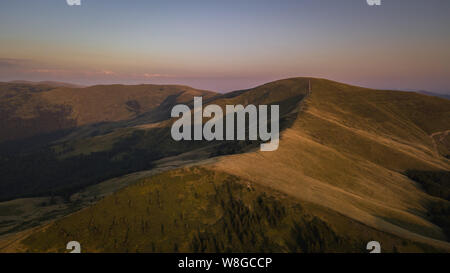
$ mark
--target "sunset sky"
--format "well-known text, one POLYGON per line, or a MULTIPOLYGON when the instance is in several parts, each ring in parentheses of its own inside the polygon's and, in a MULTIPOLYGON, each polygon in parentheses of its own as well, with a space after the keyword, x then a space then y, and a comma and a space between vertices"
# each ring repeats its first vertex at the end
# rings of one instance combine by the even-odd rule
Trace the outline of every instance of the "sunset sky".
POLYGON ((65 0, 0 0, 0 81, 19 80, 46 80, 63 81, 88 85, 102 83, 178 83, 209 90, 226 91, 248 88, 277 79, 296 76, 315 76, 376 88, 411 90, 425 90, 450 94, 450 0, 383 0, 381 6, 368 6, 365 0, 299 0, 295 1, 235 0, 220 1, 216 0, 163 0, 159 1, 145 0, 82 0, 82 6, 68 6, 65 0))

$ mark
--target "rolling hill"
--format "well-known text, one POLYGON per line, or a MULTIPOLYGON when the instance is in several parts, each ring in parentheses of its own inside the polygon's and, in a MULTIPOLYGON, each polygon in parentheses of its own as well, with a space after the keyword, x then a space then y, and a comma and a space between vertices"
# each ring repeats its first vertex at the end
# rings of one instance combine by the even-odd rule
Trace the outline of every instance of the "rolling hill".
MULTIPOLYGON (((367 89, 322 79, 306 78, 293 78, 269 83, 255 88, 221 95, 207 93, 203 100, 222 106, 226 104, 279 104, 281 111, 281 138, 279 150, 272 152, 260 152, 253 142, 174 142, 169 136, 171 120, 159 105, 169 106, 182 101, 188 103, 196 92, 164 104, 164 98, 154 100, 155 104, 149 102, 139 115, 126 113, 119 107, 116 114, 107 115, 108 111, 95 115, 88 112, 77 120, 77 126, 96 122, 94 116, 110 117, 110 129, 95 135, 74 137, 50 145, 61 160, 114 151, 109 157, 145 158, 136 151, 156 149, 160 155, 151 159, 151 165, 127 171, 141 171, 139 175, 122 185, 121 189, 83 210, 24 233, 10 235, 0 243, 0 251, 65 252, 65 241, 78 240, 86 251, 128 252, 213 251, 338 252, 363 252, 366 242, 374 239, 381 242, 383 251, 421 252, 450 251, 445 223, 435 220, 449 217, 449 202, 444 196, 431 191, 419 181, 412 180, 411 171, 446 173, 450 171, 448 132, 450 128, 450 101, 415 93, 367 89), (161 170, 159 175, 144 172, 147 167, 161 170), (180 169, 168 171, 160 167, 172 165, 180 169), (432 209, 437 203, 444 208, 439 213, 432 209), (182 168, 185 164, 202 166, 182 168), (307 91, 311 82, 312 92, 307 91)), ((63 105, 76 91, 54 90, 40 92, 59 105, 63 105)), ((125 100, 119 91, 110 91, 119 99, 110 101, 111 110, 125 100)), ((80 103, 73 112, 80 113, 91 102, 73 98, 80 103)), ((89 91, 95 94, 103 87, 90 87, 89 91)), ((446 188, 445 179, 438 184, 446 188)), ((102 95, 91 95, 99 101, 102 95)), ((67 202, 75 201, 74 194, 67 202)))
POLYGON ((3 129, 0 134, 0 141, 21 139, 47 133, 52 133, 67 129, 71 129, 86 125, 132 119, 163 104, 170 106, 170 103, 188 103, 194 95, 200 95, 207 98, 217 95, 213 92, 198 90, 185 86, 169 85, 165 86, 151 85, 128 86, 122 85, 101 85, 81 88, 59 83, 45 82, 36 83, 22 82, 14 82, 10 83, 0 83, 0 125, 3 129))

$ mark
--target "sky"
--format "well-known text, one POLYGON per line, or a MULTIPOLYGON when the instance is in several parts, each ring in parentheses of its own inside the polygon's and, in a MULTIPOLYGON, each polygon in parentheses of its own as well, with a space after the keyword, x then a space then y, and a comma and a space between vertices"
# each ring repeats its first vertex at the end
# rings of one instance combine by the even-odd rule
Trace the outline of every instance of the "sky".
POLYGON ((450 0, 381 0, 381 6, 369 6, 365 0, 222 0, 81 0, 81 6, 68 6, 65 0, 0 0, 0 81, 21 80, 39 81, 43 80, 62 81, 86 85, 114 83, 132 84, 143 83, 170 84, 183 84, 198 88, 223 92, 249 88, 278 79, 300 76, 320 77, 373 88, 401 90, 425 90, 440 93, 450 93, 450 0))

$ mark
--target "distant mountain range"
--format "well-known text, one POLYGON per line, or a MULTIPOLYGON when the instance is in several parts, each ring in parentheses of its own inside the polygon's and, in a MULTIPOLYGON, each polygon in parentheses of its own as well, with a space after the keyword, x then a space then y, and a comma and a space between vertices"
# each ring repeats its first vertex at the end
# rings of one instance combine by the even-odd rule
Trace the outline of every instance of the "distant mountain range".
POLYGON ((442 94, 436 93, 425 91, 420 91, 417 93, 420 93, 426 95, 439 97, 447 99, 450 99, 450 95, 448 94, 442 94))
POLYGON ((85 86, 70 83, 53 81, 37 81, 37 82, 22 80, 14 80, 16 81, 11 81, 7 83, 19 84, 36 85, 45 85, 53 87, 62 87, 77 88, 81 88, 85 86))
POLYGON ((175 85, 103 85, 80 88, 44 84, 0 83, 0 105, 3 129, 0 138, 0 177, 0 235, 0 252, 66 252, 65 245, 69 240, 79 240, 84 251, 95 252, 365 252, 366 242, 373 240, 380 241, 384 252, 421 252, 450 251, 450 211, 448 175, 450 170, 450 100, 416 93, 368 89, 317 78, 293 78, 273 82, 251 89, 222 94, 175 85), (217 141, 175 142, 170 136, 170 127, 174 121, 170 116, 170 108, 180 103, 192 106, 193 96, 203 96, 204 104, 216 104, 223 107, 229 104, 280 105, 281 137, 279 150, 272 152, 260 152, 258 141, 217 141))

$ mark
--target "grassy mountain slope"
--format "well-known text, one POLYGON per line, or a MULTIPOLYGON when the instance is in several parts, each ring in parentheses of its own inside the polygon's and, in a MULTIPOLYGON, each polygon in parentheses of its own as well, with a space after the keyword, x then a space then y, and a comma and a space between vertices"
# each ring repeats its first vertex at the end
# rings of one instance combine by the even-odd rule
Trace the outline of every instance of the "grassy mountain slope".
MULTIPOLYGON (((444 240, 445 236, 440 228, 428 221, 426 214, 426 207, 434 198, 425 194, 419 185, 406 178, 401 172, 411 169, 438 170, 449 170, 449 161, 439 154, 430 135, 450 128, 450 102, 446 100, 409 93, 371 90, 318 79, 312 79, 312 94, 304 101, 303 108, 293 125, 282 133, 280 147, 277 151, 269 153, 256 152, 222 158, 212 168, 256 181, 302 200, 322 205, 375 228, 410 238, 446 245, 427 237, 444 240)), ((294 82, 303 83, 309 79, 297 78, 294 82)))
POLYGON ((109 151, 108 145, 100 147, 95 142, 114 142, 129 133, 135 136, 127 146, 146 150, 156 145, 162 150, 177 153, 185 151, 191 157, 200 157, 200 149, 209 144, 206 154, 213 156, 238 152, 239 154, 223 156, 199 169, 187 169, 142 181, 104 199, 94 206, 56 222, 18 242, 20 249, 28 251, 63 251, 67 240, 81 240, 87 251, 315 251, 362 251, 361 243, 374 239, 381 241, 385 251, 415 251, 450 250, 444 233, 428 214, 430 204, 437 202, 448 202, 425 192, 420 184, 409 179, 404 173, 409 170, 446 171, 450 169, 449 161, 445 156, 446 142, 436 142, 436 136, 450 129, 450 101, 413 93, 365 89, 321 79, 295 78, 270 83, 256 88, 204 99, 207 103, 226 104, 281 104, 283 129, 279 149, 274 152, 261 152, 257 149, 244 149, 248 143, 172 143, 169 134, 171 120, 156 123, 140 124, 125 130, 144 131, 138 134, 117 130, 110 134, 90 138, 88 146, 77 144, 76 149, 83 154, 89 154, 92 150, 109 151), (270 225, 269 215, 258 215, 258 210, 254 210, 259 194, 247 193, 249 182, 252 188, 259 189, 271 196, 284 196, 284 201, 275 204, 263 197, 263 205, 288 211, 270 225), (220 185, 229 178, 242 187, 233 188, 233 198, 226 194, 227 188, 220 185), (246 218, 247 229, 257 234, 269 234, 251 236, 242 230, 242 223, 234 225, 246 218), (301 213, 291 207, 293 203, 307 206, 309 210, 301 213), (189 218, 178 218, 184 209, 195 211, 189 218), (311 243, 310 238, 320 238, 318 245, 311 243), (309 80, 312 86, 312 93, 307 92, 309 80), (245 199, 244 205, 230 206, 245 199), (264 222, 253 221, 265 217, 264 222), (227 211, 233 211, 232 215, 226 216, 227 211), (300 229, 307 233, 299 236, 300 229), (256 248, 244 248, 250 244, 256 248), (299 221, 300 228, 295 228, 299 221))
POLYGON ((365 252, 365 242, 374 237, 386 242, 383 246, 386 251, 433 251, 432 248, 367 228, 360 224, 331 213, 322 212, 322 218, 340 220, 331 224, 313 214, 319 211, 315 207, 300 203, 287 196, 234 176, 201 168, 190 168, 171 171, 143 180, 108 197, 95 205, 56 222, 37 231, 21 242, 21 247, 31 252, 66 252, 65 245, 69 240, 78 240, 81 244, 84 252, 324 252, 365 252), (351 236, 341 232, 350 227, 356 232, 351 236))
POLYGON ((64 129, 73 127, 77 124, 70 116, 71 108, 65 105, 50 104, 38 99, 41 93, 49 92, 55 88, 49 85, 41 84, 7 83, 0 83, 0 126, 2 129, 0 132, 0 142, 7 140, 11 140, 29 137, 35 135, 64 129))
POLYGON ((0 141, 24 138, 40 134, 102 122, 110 122, 130 119, 156 108, 162 104, 186 103, 192 101, 193 96, 200 95, 207 98, 217 95, 213 92, 198 90, 186 86, 172 85, 139 85, 135 86, 115 85, 103 85, 81 88, 69 87, 58 85, 42 83, 38 84, 30 83, 0 83, 0 104, 1 126, 5 129, 0 132, 0 141))
POLYGON ((203 96, 206 100, 218 94, 199 90, 184 86, 172 85, 149 85, 127 86, 119 85, 95 86, 84 88, 70 88, 41 84, 19 83, 0 83, 0 111, 2 115, 0 122, 4 129, 0 134, 0 140, 13 139, 17 140, 0 143, 0 174, 3 178, 0 182, 0 200, 10 200, 14 198, 53 195, 62 195, 67 197, 82 188, 116 176, 151 168, 152 161, 192 149, 190 143, 177 143, 169 138, 170 128, 156 129, 143 134, 142 130, 128 129, 130 119, 168 119, 173 105, 180 103, 191 103, 194 96, 203 96), (113 134, 110 142, 104 140, 113 134), (167 145, 157 145, 168 141, 167 145))
POLYGON ((62 88, 41 94, 44 99, 56 104, 69 105, 72 107, 73 111, 72 115, 77 118, 77 126, 104 121, 116 121, 130 119, 157 107, 169 98, 173 98, 173 103, 186 103, 192 101, 193 96, 200 96, 211 97, 216 93, 198 90, 186 86, 168 85, 164 86, 156 85, 138 85, 134 86, 118 85, 100 85, 80 89, 68 89, 62 88))

